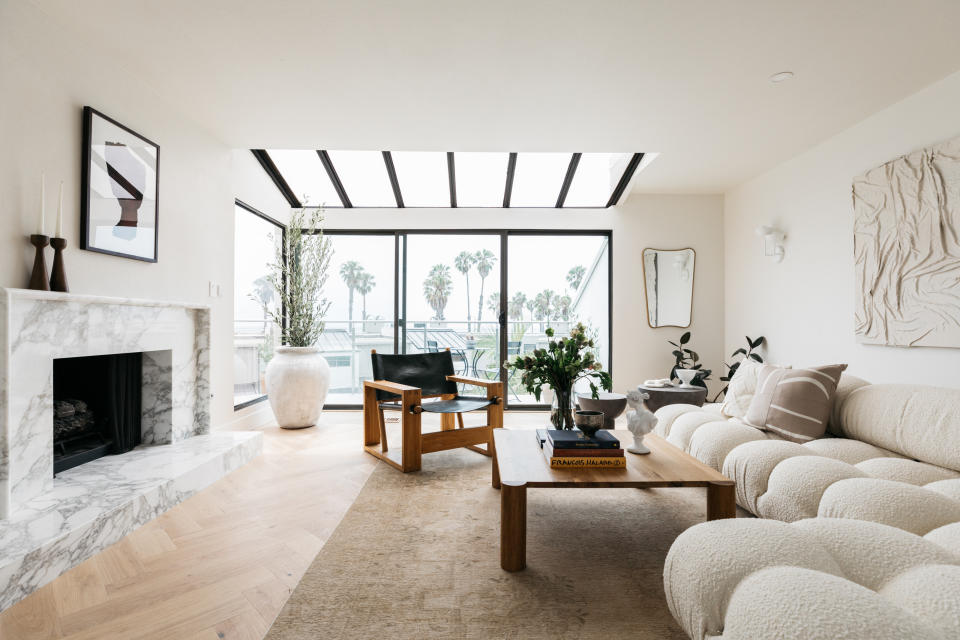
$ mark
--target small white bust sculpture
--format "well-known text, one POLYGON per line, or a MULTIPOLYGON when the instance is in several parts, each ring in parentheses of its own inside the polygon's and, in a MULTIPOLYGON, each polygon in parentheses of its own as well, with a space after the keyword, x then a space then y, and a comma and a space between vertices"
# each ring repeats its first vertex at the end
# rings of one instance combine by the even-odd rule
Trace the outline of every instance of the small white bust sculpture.
POLYGON ((649 394, 634 390, 627 393, 627 401, 631 409, 626 415, 629 430, 633 435, 635 444, 627 449, 630 453, 639 454, 646 454, 651 452, 642 442, 644 435, 652 431, 658 423, 658 418, 644 406, 643 401, 649 398, 649 394))

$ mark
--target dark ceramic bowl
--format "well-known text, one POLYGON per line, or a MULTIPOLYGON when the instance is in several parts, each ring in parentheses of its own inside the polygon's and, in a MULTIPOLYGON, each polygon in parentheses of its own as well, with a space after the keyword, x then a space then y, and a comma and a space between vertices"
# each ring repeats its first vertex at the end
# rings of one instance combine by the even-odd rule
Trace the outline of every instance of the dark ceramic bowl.
POLYGON ((588 394, 584 395, 578 395, 577 401, 582 410, 599 411, 604 414, 603 428, 609 429, 614 428, 615 423, 615 419, 621 415, 627 406, 627 399, 625 394, 615 393, 600 392, 598 400, 593 398, 588 394))
POLYGON ((589 437, 592 437, 598 430, 602 428, 604 420, 604 413, 599 411, 580 410, 575 412, 574 417, 575 423, 579 429, 589 437))

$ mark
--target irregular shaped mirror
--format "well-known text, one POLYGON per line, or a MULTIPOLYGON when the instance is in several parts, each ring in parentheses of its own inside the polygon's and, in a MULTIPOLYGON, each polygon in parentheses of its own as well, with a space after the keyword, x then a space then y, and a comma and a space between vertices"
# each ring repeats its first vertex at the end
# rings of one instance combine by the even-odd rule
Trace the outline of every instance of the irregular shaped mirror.
POLYGON ((695 251, 690 248, 675 250, 664 250, 648 248, 643 250, 643 262, 648 318, 649 325, 654 328, 667 326, 688 327, 691 321, 695 262, 695 251))

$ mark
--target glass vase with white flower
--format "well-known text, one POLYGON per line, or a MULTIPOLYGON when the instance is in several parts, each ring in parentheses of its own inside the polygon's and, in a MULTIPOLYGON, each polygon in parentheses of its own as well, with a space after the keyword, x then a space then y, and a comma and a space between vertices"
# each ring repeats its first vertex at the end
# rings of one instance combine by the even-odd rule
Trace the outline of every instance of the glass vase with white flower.
POLYGON ((593 398, 599 398, 599 388, 612 392, 612 379, 610 374, 603 370, 602 364, 596 359, 594 340, 588 336, 586 328, 582 323, 577 323, 566 338, 554 339, 555 331, 548 327, 545 332, 549 340, 547 348, 539 348, 528 354, 519 355, 511 362, 507 362, 505 366, 510 370, 521 372, 521 385, 539 401, 543 385, 553 389, 554 398, 550 420, 556 429, 574 429, 574 402, 573 387, 579 381, 584 380, 588 382, 593 398))

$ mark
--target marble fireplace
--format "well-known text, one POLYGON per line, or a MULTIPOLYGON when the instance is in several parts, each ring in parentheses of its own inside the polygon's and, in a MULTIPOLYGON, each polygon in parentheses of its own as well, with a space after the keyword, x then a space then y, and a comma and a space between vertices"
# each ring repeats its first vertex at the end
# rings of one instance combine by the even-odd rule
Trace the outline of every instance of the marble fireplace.
POLYGON ((209 368, 210 312, 208 306, 11 289, 0 289, 0 609, 3 609, 177 503, 260 454, 262 434, 250 432, 211 432, 209 368), (54 475, 54 382, 55 360, 139 353, 139 445, 121 454, 104 456, 54 475))

